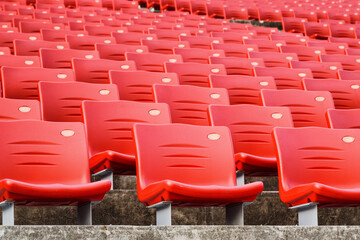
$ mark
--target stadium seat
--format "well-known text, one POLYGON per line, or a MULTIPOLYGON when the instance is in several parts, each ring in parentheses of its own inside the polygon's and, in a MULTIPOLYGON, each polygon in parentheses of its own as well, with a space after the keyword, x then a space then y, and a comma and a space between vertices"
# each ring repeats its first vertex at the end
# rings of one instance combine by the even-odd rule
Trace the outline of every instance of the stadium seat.
POLYGON ((101 59, 115 60, 120 61, 124 61, 125 59, 125 53, 128 52, 144 53, 148 53, 148 49, 147 46, 128 45, 122 44, 108 44, 98 43, 96 44, 95 45, 95 50, 99 52, 99 55, 101 59))
POLYGON ((119 94, 121 100, 125 100, 143 102, 154 102, 153 91, 152 85, 156 83, 163 84, 175 85, 179 85, 178 77, 176 73, 164 73, 141 71, 109 71, 110 83, 114 84, 118 86, 119 94))
POLYGON ((326 62, 306 61, 291 61, 291 65, 294 69, 298 68, 302 68, 302 69, 306 68, 311 69, 311 70, 313 74, 313 78, 324 79, 336 79, 337 77, 337 71, 342 69, 342 67, 341 63, 337 62, 326 62))
POLYGON ((182 56, 183 62, 200 63, 204 64, 208 64, 209 62, 209 57, 213 56, 214 57, 225 57, 225 54, 223 50, 216 50, 204 49, 184 48, 173 48, 173 53, 182 56))
POLYGON ((62 82, 69 81, 74 81, 73 71, 69 69, 53 69, 25 67, 2 67, 1 69, 2 89, 4 98, 27 99, 39 99, 38 92, 38 81, 62 82))
POLYGON ((195 0, 190 0, 191 12, 192 14, 201 15, 208 15, 207 11, 206 2, 207 1, 195 0))
POLYGON ((115 42, 115 38, 109 37, 86 36, 79 36, 81 37, 74 35, 66 35, 66 40, 69 44, 69 47, 72 49, 83 50, 95 50, 95 44, 97 43, 114 44, 115 42))
POLYGON ((39 56, 39 49, 42 48, 63 49, 68 49, 69 47, 68 43, 64 42, 53 42, 41 40, 19 40, 17 39, 13 41, 14 47, 14 54, 20 56, 39 56))
POLYGON ((299 61, 320 61, 320 55, 326 53, 324 48, 322 47, 317 47, 297 46, 282 46, 281 48, 281 52, 284 53, 296 53, 298 57, 299 61))
POLYGON ((210 57, 210 63, 213 64, 222 64, 224 65, 226 69, 227 75, 243 75, 254 76, 254 67, 257 66, 264 66, 264 62, 263 59, 259 58, 258 59, 254 58, 250 59, 231 57, 224 57, 226 58, 218 57, 210 57))
POLYGON ((0 98, 0 120, 24 120, 28 119, 39 120, 41 119, 40 109, 40 105, 38 101, 36 100, 13 99, 5 98, 0 98))
POLYGON ((161 54, 157 53, 136 53, 127 52, 125 55, 127 60, 131 60, 135 62, 137 70, 141 70, 153 72, 164 72, 164 63, 169 62, 174 63, 178 62, 176 63, 182 62, 182 59, 180 55, 161 54))
POLYGON ((306 36, 309 36, 310 38, 325 39, 326 39, 331 36, 329 25, 330 24, 325 23, 311 22, 304 22, 306 36))
POLYGON ((52 29, 57 30, 64 29, 64 25, 62 24, 56 24, 44 22, 39 22, 25 21, 21 21, 19 25, 19 29, 21 33, 32 33, 30 34, 36 33, 40 33, 40 30, 43 29, 52 29))
POLYGON ((326 54, 346 54, 346 50, 348 49, 348 45, 345 43, 335 43, 320 41, 310 41, 307 43, 309 47, 321 47, 325 49, 326 54))
POLYGON ((235 75, 216 75, 210 74, 209 79, 210 87, 215 88, 226 88, 228 91, 230 102, 231 105, 242 104, 247 104, 262 105, 260 94, 261 89, 276 89, 275 81, 273 77, 258 77, 235 75))
POLYGON ((172 72, 177 74, 181 85, 190 85, 202 87, 209 87, 209 75, 212 74, 226 74, 226 70, 223 64, 210 64, 188 63, 165 63, 165 72, 172 72))
POLYGON ((214 88, 206 88, 194 86, 173 86, 157 84, 153 84, 154 92, 155 102, 160 103, 166 103, 170 106, 171 118, 173 123, 182 123, 187 124, 209 126, 209 120, 207 110, 209 104, 222 104, 229 105, 229 99, 228 94, 226 89, 214 88))
POLYGON ((270 39, 273 40, 281 40, 285 41, 286 45, 301 46, 306 46, 309 41, 309 38, 301 35, 302 34, 298 34, 288 33, 291 35, 285 35, 283 31, 282 33, 275 33, 270 35, 270 39))
POLYGON ((329 128, 338 129, 360 129, 359 118, 360 120, 360 109, 329 109, 327 113, 327 117, 328 123, 329 128))
MULTIPOLYGON (((350 55, 353 56, 351 55, 360 56, 360 49, 348 48, 346 50, 346 55, 350 55)), ((332 43, 335 44, 337 43, 332 43)))
POLYGON ((329 91, 332 95, 334 102, 335 108, 340 109, 345 109, 360 108, 360 94, 358 89, 360 88, 360 80, 352 80, 340 81, 337 79, 325 79, 321 80, 315 79, 304 79, 303 81, 304 89, 311 91, 329 91))
POLYGON ((39 82, 39 92, 41 107, 42 119, 46 121, 69 122, 82 122, 83 120, 80 107, 82 101, 87 100, 101 101, 112 100, 119 100, 118 91, 117 86, 112 84, 94 84, 78 82, 39 82))
POLYGON ((135 33, 119 33, 113 32, 112 35, 115 39, 117 44, 136 45, 141 45, 141 41, 142 39, 151 40, 156 40, 157 38, 155 34, 151 34, 135 33))
POLYGON ((270 76, 274 78, 276 85, 277 89, 281 90, 284 89, 302 89, 302 80, 305 78, 310 78, 314 77, 310 69, 301 69, 279 68, 272 68, 256 67, 255 70, 255 76, 270 76))
POLYGON ((296 53, 284 53, 266 52, 258 52, 252 51, 247 54, 251 58, 262 58, 264 62, 265 67, 290 67, 290 61, 294 60, 298 60, 298 58, 296 53))
POLYGON ((227 19, 232 19, 247 20, 249 19, 248 10, 244 7, 228 6, 224 6, 225 15, 227 19))
POLYGON ((343 70, 351 71, 360 70, 360 56, 347 56, 343 54, 338 54, 334 55, 321 55, 321 61, 324 62, 337 62, 341 63, 343 70))
POLYGON ((260 52, 280 52, 280 47, 286 45, 286 42, 281 40, 272 40, 254 39, 244 39, 244 44, 250 44, 257 45, 260 52))
POLYGON ((182 48, 189 48, 190 46, 188 42, 180 41, 157 40, 156 40, 141 40, 142 44, 143 45, 147 46, 149 50, 149 52, 163 54, 173 54, 173 48, 177 48, 175 47, 182 48))
POLYGON ((289 107, 291 112, 295 128, 296 127, 327 127, 327 123, 325 117, 327 109, 334 108, 333 100, 330 92, 324 91, 306 91, 293 89, 285 90, 266 90, 261 90, 262 99, 264 106, 276 106, 289 107))
POLYGON ((13 42, 15 39, 30 40, 41 40, 41 35, 38 33, 21 33, 13 32, 15 33, 0 32, 0 47, 7 47, 13 50, 13 42))
POLYGON ((112 3, 113 1, 113 6, 114 10, 120 10, 124 11, 124 9, 136 9, 137 11, 138 7, 138 2, 136 1, 120 0, 113 0, 112 3))
POLYGON ((242 44, 244 43, 244 39, 250 39, 254 36, 256 36, 256 32, 254 31, 242 30, 242 33, 238 32, 231 31, 227 32, 212 32, 211 35, 214 38, 222 38, 224 43, 226 44, 230 43, 231 44, 242 44))
POLYGON ((305 33, 305 30, 304 23, 308 20, 304 18, 283 17, 282 20, 282 24, 283 30, 287 32, 300 33, 305 33))
POLYGON ((271 135, 274 127, 293 127, 293 123, 290 111, 287 107, 268 107, 249 105, 224 106, 220 105, 209 105, 209 112, 210 120, 212 126, 225 126, 229 128, 231 133, 233 142, 238 185, 244 185, 244 176, 277 176, 277 162, 274 142, 271 135))
POLYGON ((72 58, 98 59, 99 59, 99 55, 97 51, 88 51, 82 50, 66 49, 62 50, 52 49, 40 49, 39 54, 40 52, 41 65, 45 68, 71 68, 71 62, 72 58))
POLYGON ((212 48, 215 49, 223 50, 225 54, 226 57, 233 57, 242 58, 246 58, 248 57, 248 53, 252 51, 259 51, 257 45, 250 45, 236 44, 226 43, 224 44, 212 44, 212 48))
POLYGON ((313 11, 309 11, 306 9, 296 8, 298 9, 294 9, 294 13, 296 18, 303 18, 307 19, 308 22, 317 22, 318 18, 317 20, 317 14, 313 11))
POLYGON ((344 43, 349 44, 347 45, 351 48, 360 49, 360 41, 358 39, 348 38, 340 38, 330 37, 329 40, 330 42, 339 43, 344 43))
POLYGON ((1 195, 2 200, 1 205, 2 209, 3 225, 14 225, 14 206, 78 206, 78 223, 84 225, 92 225, 92 205, 102 200, 106 192, 110 190, 111 185, 110 181, 100 181, 95 183, 91 183, 90 178, 89 163, 84 128, 82 123, 67 123, 49 122, 34 120, 23 120, 21 121, 4 121, 0 122, 1 135, 0 139, 0 154, 2 167, 0 173, 0 180, 2 188, 1 195))
POLYGON ((359 154, 357 139, 360 135, 358 130, 342 129, 314 128, 274 128, 274 134, 278 155, 278 161, 279 189, 280 199, 291 208, 298 210, 298 226, 309 225, 315 226, 318 225, 317 212, 317 207, 351 207, 358 206, 359 202, 358 172, 359 154))
POLYGON ((180 40, 183 41, 185 41, 189 43, 191 48, 198 48, 207 49, 211 49, 212 42, 213 43, 223 43, 223 39, 218 37, 197 36, 196 36, 180 36, 180 40))
POLYGON ((360 71, 351 71, 339 70, 338 73, 338 78, 342 80, 356 80, 360 79, 360 71))
POLYGON ((260 7, 258 8, 259 14, 259 21, 264 21, 277 22, 281 22, 282 20, 282 14, 280 10, 278 9, 274 9, 267 7, 260 7))
POLYGON ((176 30, 170 29, 172 30, 162 29, 150 29, 149 32, 149 34, 154 34, 156 35, 158 40, 177 41, 179 41, 179 37, 182 36, 189 36, 192 34, 188 31, 184 30, 176 30))
POLYGON ((347 38, 356 38, 355 29, 355 27, 350 25, 336 24, 330 24, 330 29, 331 35, 332 37, 347 38))
POLYGON ((109 83, 109 74, 108 74, 110 70, 120 70, 127 71, 136 70, 135 62, 131 61, 118 61, 103 59, 87 60, 89 59, 72 58, 72 65, 74 72, 75 76, 75 80, 80 82, 97 83, 109 83))
POLYGON ((113 174, 118 175, 136 175, 136 166, 135 155, 136 151, 132 131, 133 125, 136 123, 164 124, 171 123, 169 107, 165 104, 159 103, 141 103, 130 101, 84 101, 82 104, 82 110, 88 143, 90 158, 90 172, 96 176, 113 181, 113 174))
POLYGON ((211 18, 222 19, 226 18, 225 13, 224 6, 222 2, 210 2, 212 3, 207 3, 206 8, 207 6, 207 12, 209 17, 211 18))
POLYGON ((137 152, 137 190, 139 200, 147 206, 156 208, 156 225, 171 225, 171 206, 186 206, 190 207, 207 206, 226 206, 226 224, 243 225, 243 202, 252 202, 263 189, 263 182, 258 182, 237 186, 236 179, 234 159, 230 133, 227 127, 192 126, 179 124, 152 125, 148 124, 135 124, 134 133, 137 152))
MULTIPOLYGON (((41 35, 43 39, 43 40, 50 41, 60 42, 64 42, 66 41, 65 37, 67 36, 65 35, 70 35, 70 34, 78 36, 83 36, 87 35, 87 32, 83 31, 79 31, 63 30, 45 29, 41 29, 41 35)), ((39 38, 38 40, 40 40, 39 38)), ((1 36, 1 33, 0 35, 1 36)), ((0 38, 1 40, 1 37, 0 38)))
POLYGON ((112 32, 125 33, 127 32, 127 29, 125 27, 121 28, 117 27, 105 26, 100 25, 98 26, 90 25, 86 25, 85 24, 84 29, 90 36, 105 37, 111 37, 111 34, 112 32))

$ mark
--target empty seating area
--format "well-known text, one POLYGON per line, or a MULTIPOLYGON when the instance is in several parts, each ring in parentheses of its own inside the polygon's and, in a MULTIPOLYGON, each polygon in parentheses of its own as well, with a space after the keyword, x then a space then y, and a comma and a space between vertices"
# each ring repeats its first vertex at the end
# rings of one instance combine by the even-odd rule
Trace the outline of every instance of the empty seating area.
MULTIPOLYGON (((119 179, 137 179, 128 191, 121 192, 126 201, 115 201, 102 214, 111 216, 118 207, 130 220, 132 212, 126 212, 130 201, 141 203, 140 211, 152 211, 158 225, 171 226, 176 216, 171 209, 224 209, 223 221, 215 216, 214 224, 246 225, 246 213, 251 204, 265 204, 263 199, 267 194, 280 199, 278 204, 298 214, 296 224, 302 226, 319 226, 318 208, 347 208, 360 206, 360 176, 358 168, 360 152, 360 6, 356 1, 308 0, 293 1, 215 0, 10 0, 0 2, 0 165, 0 206, 2 210, 2 225, 15 225, 17 220, 15 207, 76 207, 78 225, 91 225, 99 222, 93 218, 93 209, 117 195, 119 179), (252 25, 252 21, 282 23, 282 29, 252 25)), ((260 205, 253 215, 267 214, 260 205)), ((255 223, 265 226, 271 220, 255 223)), ((143 215, 138 222, 146 222, 143 215)))

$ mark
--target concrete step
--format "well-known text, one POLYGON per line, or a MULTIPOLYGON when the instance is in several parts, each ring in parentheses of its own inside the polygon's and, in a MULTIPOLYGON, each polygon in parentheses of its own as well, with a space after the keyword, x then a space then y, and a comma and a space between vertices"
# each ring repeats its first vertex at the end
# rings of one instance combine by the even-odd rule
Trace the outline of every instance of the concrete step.
MULTIPOLYGON (((114 189, 136 189, 136 176, 114 176, 114 189)), ((264 191, 277 191, 278 189, 278 178, 276 177, 246 177, 245 182, 248 183, 256 181, 262 181, 264 184, 264 191)))
MULTIPOLYGON (((137 195, 135 190, 113 190, 106 195, 103 201, 93 208, 93 225, 155 225, 155 210, 147 208, 137 199, 137 195)), ((281 202, 276 191, 264 191, 253 203, 245 208, 245 225, 297 225, 297 214, 295 210, 288 209, 285 204, 281 202)), ((77 225, 77 207, 15 207, 15 224, 20 225, 77 225)), ((225 209, 218 207, 204 207, 202 208, 172 208, 172 225, 225 225, 225 209)), ((337 208, 335 209, 319 209, 319 225, 358 225, 360 222, 360 208, 337 208)))
POLYGON ((148 240, 152 240, 173 239, 182 240, 186 239, 190 240, 213 239, 235 240, 280 239, 290 239, 294 240, 313 239, 319 240, 346 239, 357 239, 360 234, 360 226, 332 226, 310 227, 284 226, 245 226, 241 227, 235 226, 172 226, 166 227, 146 226, 18 226, 6 227, 0 226, 0 239, 7 240, 12 240, 57 239, 77 240, 80 239, 114 239, 131 240, 135 239, 148 240))

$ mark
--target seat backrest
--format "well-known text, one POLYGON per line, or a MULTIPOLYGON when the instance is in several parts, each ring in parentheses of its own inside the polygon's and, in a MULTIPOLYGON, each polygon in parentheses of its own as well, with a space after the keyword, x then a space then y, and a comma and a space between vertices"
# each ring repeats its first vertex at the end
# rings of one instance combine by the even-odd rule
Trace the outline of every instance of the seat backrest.
POLYGON ((246 58, 248 57, 248 53, 252 51, 258 51, 258 49, 257 45, 249 45, 251 44, 246 45, 234 43, 225 43, 223 44, 212 44, 212 48, 215 49, 220 49, 224 51, 226 57, 233 57, 246 58))
POLYGON ((110 37, 90 36, 80 36, 80 37, 76 35, 66 35, 66 41, 68 42, 69 46, 72 49, 85 50, 92 51, 90 50, 95 50, 95 45, 96 43, 115 44, 115 38, 110 37))
POLYGON ((311 22, 304 22, 305 30, 306 35, 311 37, 315 37, 319 36, 323 37, 327 37, 331 35, 330 32, 329 24, 325 23, 311 22))
POLYGON ((83 36, 87 35, 87 32, 81 30, 77 31, 73 30, 63 30, 45 29, 41 29, 41 35, 43 38, 43 40, 50 41, 63 42, 67 39, 65 39, 66 35, 71 34, 79 36, 83 36))
POLYGON ((148 53, 148 48, 145 46, 130 45, 120 44, 103 44, 105 43, 97 44, 99 43, 95 44, 95 48, 99 53, 100 58, 102 59, 106 59, 120 61, 124 61, 125 59, 125 53, 128 52, 144 53, 148 53))
POLYGON ((324 62, 337 62, 341 63, 343 70, 353 71, 360 70, 360 56, 347 56, 343 54, 334 54, 330 55, 321 55, 321 61, 324 62))
POLYGON ((220 44, 224 42, 223 41, 222 38, 218 37, 197 36, 180 36, 180 40, 189 42, 191 48, 212 49, 211 48, 211 44, 214 43, 220 44))
POLYGON ((57 184, 74 185, 90 183, 90 177, 89 164, 83 123, 70 123, 50 122, 34 120, 23 120, 21 121, 0 121, 0 157, 2 166, 0 170, 0 179, 11 179, 33 184, 57 184))
POLYGON ((121 100, 126 100, 142 102, 154 102, 153 90, 152 86, 156 83, 163 84, 175 85, 179 85, 178 77, 176 73, 164 73, 141 71, 110 71, 109 73, 110 83, 114 84, 118 86, 119 94, 121 100))
POLYGON ((83 101, 82 106, 82 112, 87 135, 90 154, 92 156, 97 153, 109 150, 129 155, 135 155, 135 146, 132 133, 132 128, 135 123, 140 123, 163 124, 171 123, 169 106, 163 103, 140 103, 132 101, 103 101, 99 102, 95 101, 83 101))
POLYGON ((356 129, 339 129, 317 128, 274 128, 274 134, 278 155, 279 192, 301 185, 312 183, 317 183, 324 184, 331 187, 347 189, 352 188, 358 188, 360 177, 358 170, 360 166, 360 153, 358 144, 360 137, 360 131, 356 129))
POLYGON ((136 64, 136 69, 141 70, 155 72, 164 72, 164 64, 167 62, 173 63, 177 63, 182 62, 182 57, 179 55, 162 54, 156 53, 138 53, 127 52, 125 55, 127 60, 131 60, 135 62, 136 64))
POLYGON ((70 47, 69 46, 68 43, 64 42, 55 42, 40 40, 20 40, 16 39, 15 41, 14 39, 14 54, 20 56, 39 56, 39 49, 42 48, 62 49, 66 49, 70 47))
POLYGON ((173 54, 173 48, 177 47, 182 48, 190 48, 189 42, 181 41, 160 40, 141 40, 142 44, 148 47, 149 51, 150 52, 162 54, 173 54))
POLYGON ((38 81, 61 82, 74 81, 73 71, 70 69, 52 69, 40 68, 12 67, 2 67, 1 72, 3 95, 6 98, 29 99, 38 99, 38 81))
POLYGON ((293 60, 298 60, 297 54, 293 53, 285 53, 265 52, 258 52, 252 51, 248 53, 248 54, 250 58, 262 58, 266 67, 285 67, 285 68, 290 66, 290 61, 293 60))
POLYGON ((121 70, 125 71, 132 70, 136 70, 135 62, 131 61, 118 61, 103 59, 89 59, 72 58, 72 65, 74 72, 75 76, 75 80, 80 82, 97 83, 109 83, 109 76, 108 72, 111 70, 121 70))
POLYGON ((280 52, 280 47, 286 45, 286 42, 281 40, 276 40, 250 39, 244 39, 244 44, 253 44, 257 45, 260 52, 280 52))
POLYGON ((325 49, 322 47, 315 47, 301 46, 297 46, 292 45, 288 46, 282 46, 281 48, 281 52, 286 53, 295 53, 298 55, 298 59, 301 61, 320 61, 320 56, 321 54, 325 54, 325 49))
POLYGON ((173 123, 180 123, 209 126, 209 120, 207 110, 209 104, 222 104, 229 105, 229 99, 228 94, 226 89, 216 88, 206 88, 194 86, 187 86, 185 85, 175 86, 156 84, 153 85, 154 91, 155 101, 161 103, 165 103, 169 104, 170 109, 173 123))
POLYGON ((116 38, 115 39, 117 44, 136 45, 141 45, 141 41, 142 39, 151 40, 156 40, 157 38, 155 34, 133 33, 135 32, 120 33, 114 32, 112 33, 112 37, 116 38))
POLYGON ((323 79, 336 79, 337 77, 337 71, 343 69, 341 63, 339 62, 326 62, 306 61, 291 61, 291 64, 292 68, 307 68, 311 69, 314 78, 323 79))
POLYGON ((31 21, 26 21, 26 20, 24 21, 20 21, 19 28, 20 32, 23 33, 40 33, 40 30, 43 29, 53 29, 58 30, 63 29, 66 27, 62 24, 56 24, 48 22, 36 21, 35 22, 31 21))
POLYGON ((5 55, 0 55, 0 66, 15 67, 40 67, 40 60, 38 56, 25 56, 5 55))
POLYGON ((42 67, 47 68, 70 68, 72 67, 71 62, 72 58, 98 59, 99 55, 97 51, 88 51, 82 50, 66 49, 62 50, 52 49, 40 49, 40 52, 39 50, 41 61, 42 67))
POLYGON ((226 75, 226 70, 223 64, 210 64, 188 63, 165 63, 165 72, 172 72, 177 74, 179 78, 180 85, 192 85, 202 87, 209 87, 209 74, 219 74, 226 75))
POLYGON ((273 77, 257 77, 237 75, 215 75, 211 74, 209 77, 209 81, 210 87, 215 88, 227 88, 229 96, 231 105, 240 104, 249 104, 262 105, 260 93, 260 89, 276 89, 275 81, 273 77))
POLYGON ((304 79, 303 81, 304 89, 311 91, 329 91, 332 95, 336 109, 345 109, 360 108, 360 95, 359 91, 360 85, 360 80, 351 80, 341 81, 337 79, 325 79, 321 80, 313 79, 304 79))
POLYGON ((174 54, 177 54, 182 56, 183 62, 189 62, 207 64, 209 63, 209 58, 210 56, 217 57, 225 57, 225 52, 222 50, 199 49, 189 48, 174 48, 173 51, 174 54))
POLYGON ((308 44, 308 46, 313 47, 321 47, 325 49, 327 55, 328 54, 345 54, 347 50, 345 49, 349 48, 348 44, 344 43, 334 43, 319 41, 309 41, 308 44))
POLYGON ((271 135, 274 127, 293 127, 293 123, 290 111, 287 107, 267 107, 251 105, 234 105, 230 106, 220 105, 210 105, 209 108, 210 121, 212 126, 227 126, 230 130, 232 137, 235 153, 243 152, 254 155, 264 157, 276 157, 275 150, 275 146, 271 135))
POLYGON ((304 33, 305 33, 304 22, 308 21, 306 20, 308 19, 303 18, 283 17, 282 20, 282 22, 283 30, 287 32, 304 33))
POLYGON ((110 100, 119 100, 117 86, 112 84, 95 84, 76 82, 63 82, 59 83, 53 82, 39 82, 39 93, 43 120, 48 121, 77 122, 82 122, 81 109, 80 111, 81 102, 85 100, 103 101, 110 100))
POLYGON ((338 73, 338 78, 342 80, 355 80, 360 79, 360 71, 353 71, 339 70, 338 73))
POLYGON ((263 59, 259 58, 245 59, 247 58, 226 57, 225 58, 219 57, 210 57, 210 63, 213 64, 222 64, 224 65, 226 69, 227 75, 243 75, 254 76, 254 67, 257 66, 264 66, 264 62, 263 59))
POLYGON ((134 129, 134 133, 137 152, 137 175, 138 189, 142 189, 151 184, 157 182, 164 180, 171 180, 187 184, 205 186, 217 185, 218 186, 236 186, 235 167, 234 153, 229 129, 225 127, 194 126, 181 124, 151 125, 149 124, 135 124, 134 129))
POLYGON ((350 26, 341 24, 330 24, 330 29, 331 35, 332 37, 349 38, 356 38, 355 27, 351 25, 350 26))
POLYGON ((279 67, 274 68, 256 67, 255 70, 255 75, 258 76, 272 76, 274 79, 278 90, 285 89, 302 89, 302 80, 305 78, 311 78, 314 76, 313 75, 310 69, 305 69, 307 68, 302 69, 298 68, 297 69, 285 68, 277 68, 279 67))
POLYGON ((296 127, 327 127, 326 118, 326 113, 328 109, 334 108, 333 100, 330 92, 322 91, 307 91, 291 89, 289 90, 267 90, 263 89, 261 93, 264 106, 276 106, 289 107, 291 112, 295 128, 296 127))
POLYGON ((20 120, 29 119, 40 120, 41 118, 40 109, 40 105, 38 101, 36 100, 13 99, 5 98, 0 98, 0 120, 20 120))
POLYGON ((349 110, 341 109, 329 109, 327 113, 327 117, 328 123, 329 128, 340 129, 360 129, 360 109, 347 109, 349 110))

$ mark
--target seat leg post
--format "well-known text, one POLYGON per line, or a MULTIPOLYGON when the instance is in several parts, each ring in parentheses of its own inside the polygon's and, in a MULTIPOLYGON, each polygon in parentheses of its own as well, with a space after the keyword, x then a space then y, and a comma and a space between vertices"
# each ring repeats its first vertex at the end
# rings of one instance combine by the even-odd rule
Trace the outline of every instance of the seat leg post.
POLYGON ((244 204, 242 203, 238 203, 240 204, 231 205, 226 207, 226 225, 238 225, 243 226, 244 224, 244 204))
POLYGON ((166 203, 158 207, 156 207, 156 225, 159 226, 171 226, 171 203, 166 203))
POLYGON ((302 207, 298 209, 298 225, 301 226, 318 226, 318 222, 317 205, 315 204, 310 204, 310 205, 302 207))
POLYGON ((0 205, 2 209, 2 225, 7 226, 13 226, 14 224, 14 203, 12 202, 5 202, 7 201, 0 203, 0 205))
POLYGON ((78 224, 81 225, 92 225, 92 204, 91 202, 87 202, 83 204, 78 206, 78 224))
POLYGON ((242 171, 238 171, 236 172, 237 184, 238 186, 246 184, 245 183, 245 179, 244 172, 242 171))
POLYGON ((106 174, 104 174, 100 176, 101 178, 101 180, 110 180, 111 182, 111 187, 110 191, 113 190, 113 171, 107 171, 106 174))

